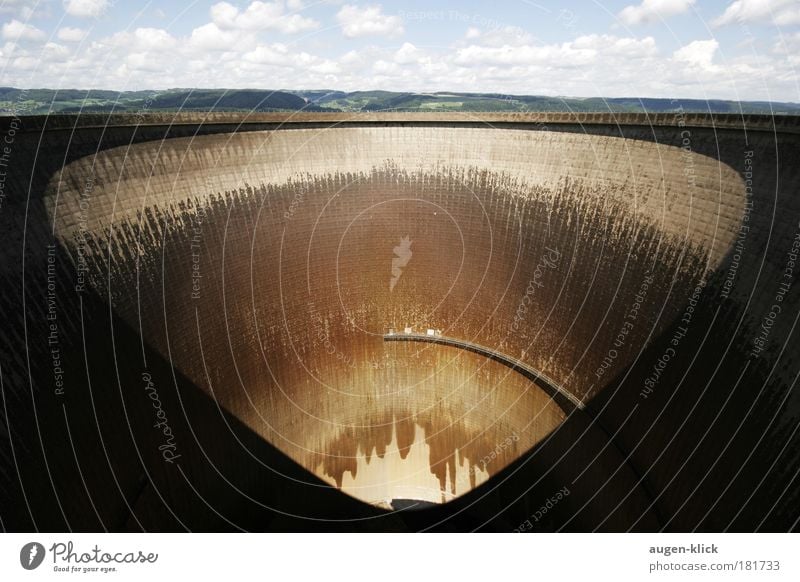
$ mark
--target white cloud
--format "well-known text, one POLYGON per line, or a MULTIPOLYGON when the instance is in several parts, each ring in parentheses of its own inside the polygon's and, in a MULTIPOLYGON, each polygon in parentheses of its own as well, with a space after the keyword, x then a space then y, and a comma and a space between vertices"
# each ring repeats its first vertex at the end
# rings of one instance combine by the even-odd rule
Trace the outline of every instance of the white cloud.
POLYGON ((133 32, 121 31, 101 41, 101 44, 107 44, 124 49, 129 52, 154 51, 163 51, 177 47, 179 43, 178 39, 172 36, 164 29, 152 28, 137 28, 133 32))
POLYGON ((213 22, 219 26, 227 29, 238 28, 243 19, 236 20, 240 13, 237 7, 227 2, 221 2, 213 5, 210 9, 210 14, 213 22))
POLYGON ((492 66, 507 67, 517 65, 545 65, 558 63, 558 66, 569 66, 588 65, 595 61, 597 51, 591 48, 581 49, 575 49, 568 43, 561 45, 524 46, 514 47, 507 45, 500 47, 488 47, 473 45, 457 51, 455 63, 469 67, 492 66))
POLYGON ((326 75, 333 75, 337 74, 341 72, 341 68, 337 62, 331 60, 323 59, 321 61, 311 65, 308 67, 310 71, 321 74, 326 75))
POLYGON ((15 41, 39 41, 46 38, 46 34, 41 30, 31 25, 13 19, 9 22, 2 25, 2 35, 4 39, 15 41))
POLYGON ((481 34, 481 30, 475 27, 469 27, 466 33, 465 34, 465 38, 468 39, 475 39, 480 38, 481 34))
POLYGON ((65 0, 64 5, 65 11, 72 16, 83 17, 98 17, 102 15, 109 6, 109 0, 65 0))
POLYGON ((346 38, 353 38, 367 36, 382 35, 393 37, 403 34, 404 30, 401 17, 383 14, 381 6, 377 5, 362 7, 347 4, 340 9, 336 16, 346 38))
POLYGON ((367 51, 359 50, 360 51, 352 50, 339 57, 339 63, 344 66, 350 69, 355 70, 362 68, 368 63, 367 58, 368 56, 367 51))
POLYGON ((177 39, 173 38, 165 29, 151 28, 137 28, 134 32, 136 46, 149 50, 160 50, 174 48, 177 44, 177 39))
POLYGON ((2 0, 2 4, 0 4, 0 13, 10 13, 18 16, 26 21, 30 19, 34 16, 34 9, 29 4, 30 0, 2 0))
POLYGON ((621 56, 631 59, 636 59, 654 55, 656 51, 655 41, 651 36, 643 39, 623 38, 607 35, 586 35, 569 42, 560 44, 538 45, 525 45, 513 46, 509 44, 498 46, 471 45, 456 52, 455 63, 469 67, 492 65, 497 66, 522 66, 537 65, 558 68, 592 64, 604 56, 621 56))
POLYGON ((473 40, 480 43, 481 45, 498 47, 506 45, 515 46, 520 46, 533 43, 536 39, 529 33, 520 27, 514 26, 504 26, 502 27, 496 27, 487 31, 483 31, 477 28, 471 27, 467 30, 465 38, 469 40, 473 40))
POLYGON ((262 68, 266 66, 292 70, 294 71, 301 70, 308 72, 326 74, 333 74, 339 72, 339 65, 334 61, 304 52, 292 52, 288 46, 282 43, 274 43, 270 45, 260 45, 243 55, 242 60, 248 65, 252 65, 262 68))
POLYGON ((372 69, 376 74, 383 75, 391 75, 395 74, 399 72, 399 67, 394 63, 383 60, 379 60, 373 63, 372 69))
POLYGON ((145 52, 143 53, 132 53, 127 55, 125 59, 125 63, 128 68, 139 71, 154 72, 160 72, 162 68, 159 62, 150 54, 145 52))
POLYGON ((773 46, 773 53, 777 55, 784 60, 791 67, 796 71, 800 66, 800 31, 790 35, 783 35, 773 46))
POLYGON ((241 11, 235 6, 227 2, 222 2, 215 4, 211 7, 211 21, 221 29, 230 30, 247 30, 251 31, 266 30, 276 30, 288 34, 301 32, 318 28, 320 23, 315 20, 298 14, 287 13, 283 1, 278 0, 273 2, 254 1, 245 9, 241 11))
POLYGON ((11 62, 11 66, 15 69, 22 70, 34 70, 39 68, 41 62, 38 58, 29 56, 21 56, 16 58, 11 62))
POLYGON ((230 51, 238 42, 240 47, 243 40, 241 31, 231 30, 221 30, 215 23, 209 23, 193 30, 188 43, 189 47, 193 49, 213 51, 230 51))
POLYGON ((576 39, 571 43, 571 47, 578 49, 593 49, 604 55, 620 56, 629 59, 639 59, 654 56, 658 53, 655 38, 650 36, 642 38, 622 37, 617 37, 610 35, 601 35, 593 34, 583 36, 576 39))
POLYGON ((791 26, 800 24, 800 6, 796 5, 793 7, 788 7, 775 15, 773 22, 779 26, 791 26))
POLYGON ((470 67, 489 65, 499 65, 503 66, 524 64, 543 63, 548 60, 549 49, 545 47, 513 47, 509 45, 498 47, 490 47, 478 45, 471 45, 457 51, 454 63, 470 67))
POLYGON ((65 46, 51 42, 47 42, 43 48, 40 57, 44 62, 53 63, 66 62, 70 56, 70 51, 65 46))
POLYGON ((776 40, 773 46, 773 51, 777 54, 789 54, 793 52, 800 55, 800 31, 793 34, 782 35, 779 39, 776 40))
POLYGON ((795 0, 737 0, 728 6, 724 13, 713 21, 713 26, 723 26, 738 23, 772 21, 775 25, 786 26, 800 24, 800 7, 795 0))
POLYGON ((710 39, 712 40, 694 41, 680 48, 673 53, 673 57, 676 61, 688 63, 690 65, 705 69, 711 69, 713 66, 713 58, 719 46, 718 40, 710 39))
POLYGON ((662 18, 666 18, 686 12, 695 2, 695 0, 645 0, 639 5, 630 5, 626 7, 618 14, 618 18, 624 23, 628 25, 634 25, 656 21, 662 18))
POLYGON ((57 35, 57 39, 67 42, 79 42, 83 40, 87 35, 87 31, 83 29, 71 27, 63 27, 58 30, 57 35))
POLYGON ((288 66, 288 50, 286 46, 280 43, 275 43, 271 45, 260 45, 253 50, 243 55, 243 59, 248 62, 258 64, 265 64, 277 66, 288 66))
POLYGON ((413 44, 406 42, 394 54, 393 59, 395 63, 402 64, 412 64, 420 61, 424 53, 413 44))

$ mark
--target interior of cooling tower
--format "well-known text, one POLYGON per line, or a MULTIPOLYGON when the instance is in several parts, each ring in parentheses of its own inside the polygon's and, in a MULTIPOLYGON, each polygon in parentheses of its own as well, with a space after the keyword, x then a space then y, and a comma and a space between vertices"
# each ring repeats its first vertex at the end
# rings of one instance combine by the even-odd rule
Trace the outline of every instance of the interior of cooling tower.
POLYGON ((439 114, 181 114, 78 116, 22 119, 4 185, 20 195, 3 200, 0 225, 8 240, 0 298, 7 322, 0 330, 0 346, 13 346, 0 371, 8 421, 7 489, 32 502, 2 508, 4 520, 20 529, 158 531, 366 531, 472 530, 607 531, 792 529, 800 493, 790 486, 800 465, 793 341, 797 294, 783 293, 781 317, 770 317, 800 216, 797 167, 777 161, 798 158, 797 119, 693 115, 439 114), (775 499, 769 516, 753 499, 775 499))
POLYGON ((730 244, 744 190, 739 174, 708 158, 670 146, 576 133, 515 131, 494 128, 332 127, 189 137, 112 148, 69 164, 51 181, 51 217, 75 264, 85 265, 86 285, 108 298, 114 310, 187 377, 241 421, 310 472, 355 498, 387 508, 402 501, 444 503, 478 486, 540 442, 632 360, 652 334, 659 334, 684 308, 675 298, 690 295, 730 244), (694 170, 692 189, 681 171, 689 162, 694 170), (712 202, 720 195, 734 210, 729 213, 712 202), (554 398, 554 389, 572 400, 554 398))

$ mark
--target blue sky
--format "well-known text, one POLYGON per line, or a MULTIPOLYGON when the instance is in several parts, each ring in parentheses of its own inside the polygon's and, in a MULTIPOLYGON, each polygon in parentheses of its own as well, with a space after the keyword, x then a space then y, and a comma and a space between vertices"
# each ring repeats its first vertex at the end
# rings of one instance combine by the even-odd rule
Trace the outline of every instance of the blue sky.
POLYGON ((548 0, 363 2, 354 0, 196 1, 140 2, 129 0, 0 0, 0 85, 24 87, 136 89, 195 87, 425 91, 463 91, 578 96, 697 97, 751 100, 800 101, 800 2, 796 0, 690 0, 552 1, 548 0))

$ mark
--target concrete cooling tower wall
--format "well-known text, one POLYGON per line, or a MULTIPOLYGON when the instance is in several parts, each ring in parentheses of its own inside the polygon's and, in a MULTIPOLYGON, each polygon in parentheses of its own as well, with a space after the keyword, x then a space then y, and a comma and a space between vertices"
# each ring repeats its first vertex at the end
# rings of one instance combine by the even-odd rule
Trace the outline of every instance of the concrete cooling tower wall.
POLYGON ((795 118, 660 116, 329 114, 176 116, 27 118, 6 124, 14 132, 0 213, 9 248, 0 303, 13 323, 1 332, 10 457, 7 489, 33 501, 13 514, 15 526, 138 529, 543 529, 786 529, 796 526, 798 453, 795 326, 798 313, 795 263, 800 244, 797 155, 799 127, 795 118), (530 520, 557 491, 559 504, 530 520), (409 504, 426 510, 392 512, 409 504))

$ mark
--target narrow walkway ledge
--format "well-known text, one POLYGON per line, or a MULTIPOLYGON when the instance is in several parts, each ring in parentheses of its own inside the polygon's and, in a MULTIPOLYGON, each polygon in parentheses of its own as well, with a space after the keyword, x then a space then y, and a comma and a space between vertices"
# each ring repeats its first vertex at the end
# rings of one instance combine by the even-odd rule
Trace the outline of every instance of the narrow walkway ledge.
POLYGON ((584 410, 583 402, 546 375, 516 359, 490 348, 471 342, 441 335, 437 333, 431 334, 396 332, 391 332, 383 335, 384 341, 408 341, 434 343, 459 348, 487 357, 504 365, 528 379, 534 382, 543 390, 548 393, 564 412, 568 414, 576 409, 584 410))

